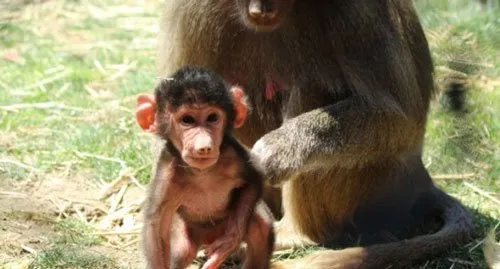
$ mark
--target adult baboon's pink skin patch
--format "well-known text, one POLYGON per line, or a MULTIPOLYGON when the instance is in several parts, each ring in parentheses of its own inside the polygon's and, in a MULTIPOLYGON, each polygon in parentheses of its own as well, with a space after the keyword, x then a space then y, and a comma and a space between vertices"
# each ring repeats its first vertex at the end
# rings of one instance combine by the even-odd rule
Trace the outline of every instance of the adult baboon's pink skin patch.
POLYGON ((281 91, 289 88, 290 84, 285 81, 281 79, 276 77, 273 77, 266 80, 265 96, 267 100, 272 100, 278 91, 281 91))
MULTIPOLYGON (((272 100, 278 91, 283 90, 287 87, 287 84, 277 78, 267 78, 265 88, 265 92, 264 92, 266 100, 272 100)), ((232 77, 234 78, 228 79, 228 82, 232 85, 246 85, 246 80, 244 80, 240 78, 236 78, 232 77)))
POLYGON ((276 93, 276 92, 280 90, 279 84, 276 81, 272 80, 268 80, 266 83, 265 95, 267 100, 272 100, 272 99, 276 93))

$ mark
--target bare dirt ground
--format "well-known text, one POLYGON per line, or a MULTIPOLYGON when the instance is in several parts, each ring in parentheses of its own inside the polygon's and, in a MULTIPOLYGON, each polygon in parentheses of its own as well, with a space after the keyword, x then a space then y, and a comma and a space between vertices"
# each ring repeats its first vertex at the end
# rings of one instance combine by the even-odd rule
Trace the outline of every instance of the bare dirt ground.
MULTIPOLYGON (((19 182, 7 180, 0 181, 0 263, 9 268, 25 268, 36 253, 44 250, 51 245, 51 239, 58 235, 58 230, 56 226, 57 221, 73 214, 78 215, 85 214, 89 216, 89 212, 98 212, 101 207, 105 210, 106 204, 96 198, 101 191, 94 182, 81 178, 63 179, 55 177, 47 177, 47 179, 39 181, 23 181, 19 182), (23 260, 27 263, 18 262, 23 260)), ((105 243, 89 247, 89 250, 103 254, 115 260, 121 268, 143 268, 142 253, 140 249, 139 234, 125 235, 129 241, 127 246, 117 247, 105 239, 105 243)), ((123 199, 132 200, 141 199, 142 193, 140 189, 130 190, 123 199)), ((141 214, 135 214, 139 219, 141 214)), ((113 236, 111 231, 108 236, 113 236)))

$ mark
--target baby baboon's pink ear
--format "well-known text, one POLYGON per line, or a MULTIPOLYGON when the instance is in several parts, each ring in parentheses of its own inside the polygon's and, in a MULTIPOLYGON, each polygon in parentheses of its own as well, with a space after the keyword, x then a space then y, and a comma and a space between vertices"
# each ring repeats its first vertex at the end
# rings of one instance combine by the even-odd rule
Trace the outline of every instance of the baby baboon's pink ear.
POLYGON ((136 108, 135 113, 137 122, 142 129, 148 132, 152 132, 156 131, 155 112, 156 114, 156 104, 155 100, 153 96, 149 94, 141 94, 137 97, 136 108))

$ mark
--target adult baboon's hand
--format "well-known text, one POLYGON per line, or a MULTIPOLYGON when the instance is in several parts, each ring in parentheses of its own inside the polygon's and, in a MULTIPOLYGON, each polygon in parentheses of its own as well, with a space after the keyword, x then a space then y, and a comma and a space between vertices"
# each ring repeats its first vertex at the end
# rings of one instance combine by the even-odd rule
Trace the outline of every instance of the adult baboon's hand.
POLYGON ((302 166, 304 165, 307 150, 304 147, 304 140, 309 139, 306 137, 301 137, 297 129, 292 129, 293 122, 285 125, 268 133, 259 139, 254 145, 250 153, 254 155, 258 165, 263 171, 269 183, 273 185, 280 185, 302 166))

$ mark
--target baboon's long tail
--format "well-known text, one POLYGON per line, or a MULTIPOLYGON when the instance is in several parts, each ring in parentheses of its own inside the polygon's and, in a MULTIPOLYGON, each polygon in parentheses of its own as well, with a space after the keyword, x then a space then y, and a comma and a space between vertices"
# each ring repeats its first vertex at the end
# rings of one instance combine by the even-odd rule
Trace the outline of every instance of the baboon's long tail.
POLYGON ((272 269, 335 269, 340 268, 345 269, 372 268, 377 269, 392 268, 406 268, 410 265, 430 258, 449 249, 458 244, 463 243, 469 240, 473 229, 472 217, 460 202, 440 190, 436 188, 435 193, 437 201, 443 206, 444 224, 441 230, 433 234, 423 235, 410 239, 393 243, 381 244, 365 247, 359 247, 349 248, 342 250, 331 250, 319 251, 299 259, 289 260, 277 262, 272 264, 272 269))

